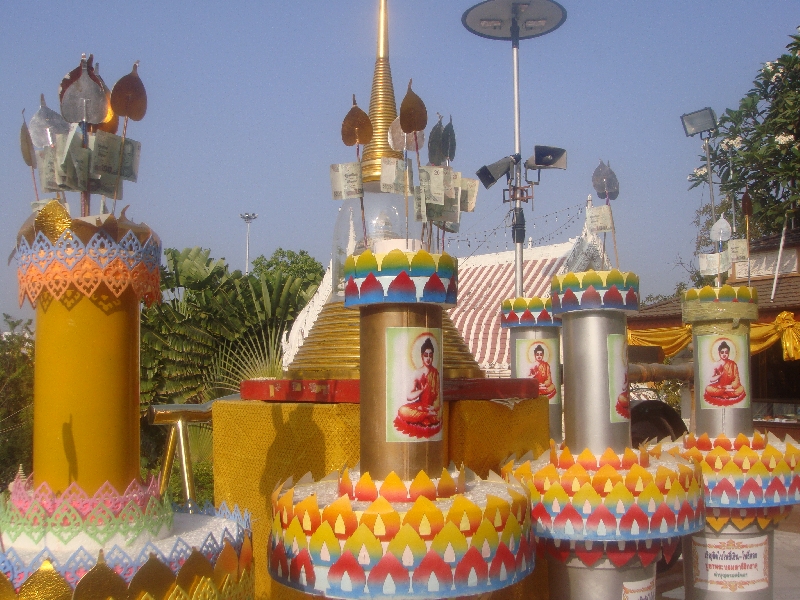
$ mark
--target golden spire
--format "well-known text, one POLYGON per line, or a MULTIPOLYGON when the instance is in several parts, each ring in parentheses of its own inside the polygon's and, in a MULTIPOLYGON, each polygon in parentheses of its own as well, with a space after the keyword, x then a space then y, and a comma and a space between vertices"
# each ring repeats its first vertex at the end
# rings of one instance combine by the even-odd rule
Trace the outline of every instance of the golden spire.
POLYGON ((402 159, 402 153, 391 149, 388 143, 388 129, 398 114, 389 61, 388 24, 387 0, 379 0, 379 22, 377 46, 377 54, 373 78, 373 82, 370 100, 369 115, 373 128, 373 137, 371 142, 365 146, 362 163, 362 176, 364 182, 379 181, 381 172, 381 158, 388 157, 402 159))

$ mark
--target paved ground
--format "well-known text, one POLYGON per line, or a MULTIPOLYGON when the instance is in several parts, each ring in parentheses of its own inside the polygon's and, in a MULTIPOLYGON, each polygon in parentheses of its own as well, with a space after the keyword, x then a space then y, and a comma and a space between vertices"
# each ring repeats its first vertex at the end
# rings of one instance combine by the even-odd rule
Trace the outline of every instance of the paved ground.
MULTIPOLYGON (((774 582, 774 600, 797 600, 800 596, 800 578, 797 573, 800 569, 800 509, 795 509, 785 521, 781 523, 775 533, 774 582)), ((666 572, 658 575, 657 582, 657 599, 672 600, 682 600, 686 597, 683 585, 683 563, 681 559, 673 568, 666 572)))

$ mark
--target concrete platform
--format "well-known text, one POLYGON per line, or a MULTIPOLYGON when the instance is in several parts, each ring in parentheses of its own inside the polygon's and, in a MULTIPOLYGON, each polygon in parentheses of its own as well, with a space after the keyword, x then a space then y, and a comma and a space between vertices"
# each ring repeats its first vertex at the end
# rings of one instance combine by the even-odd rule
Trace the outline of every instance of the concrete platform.
MULTIPOLYGON (((796 508, 780 525, 775 533, 774 584, 774 600, 797 600, 800 596, 798 588, 798 569, 800 569, 800 509, 796 508)), ((683 583, 683 562, 681 558, 668 572, 659 574, 657 578, 657 600, 682 600, 686 597, 683 583)))

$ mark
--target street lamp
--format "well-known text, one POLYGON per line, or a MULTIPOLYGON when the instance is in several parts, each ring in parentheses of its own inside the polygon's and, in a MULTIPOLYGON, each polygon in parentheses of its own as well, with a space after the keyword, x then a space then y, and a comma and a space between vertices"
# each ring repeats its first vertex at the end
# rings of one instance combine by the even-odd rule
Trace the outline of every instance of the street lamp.
POLYGON ((523 246, 525 239, 525 225, 521 202, 533 196, 527 196, 522 184, 519 81, 519 40, 543 36, 559 27, 566 21, 566 10, 559 4, 551 0, 487 0, 468 9, 462 16, 462 23, 471 33, 488 39, 510 41, 512 45, 515 143, 513 155, 483 168, 476 174, 487 188, 504 175, 513 180, 509 193, 509 200, 514 201, 512 235, 515 246, 515 288, 517 297, 524 296, 523 283, 523 246))
POLYGON ((239 215, 245 222, 247 227, 246 232, 246 259, 245 274, 249 274, 249 267, 250 263, 249 256, 249 248, 250 228, 250 224, 259 216, 255 213, 243 213, 239 215))
POLYGON ((716 129, 717 125, 716 116, 714 112, 709 106, 700 110, 680 116, 687 137, 691 137, 695 135, 700 134, 704 142, 704 149, 706 154, 707 164, 707 175, 710 194, 711 209, 712 215, 712 222, 716 222, 714 200, 714 194, 712 178, 712 171, 710 154, 709 135, 707 135, 703 139, 703 133, 707 134, 716 129))

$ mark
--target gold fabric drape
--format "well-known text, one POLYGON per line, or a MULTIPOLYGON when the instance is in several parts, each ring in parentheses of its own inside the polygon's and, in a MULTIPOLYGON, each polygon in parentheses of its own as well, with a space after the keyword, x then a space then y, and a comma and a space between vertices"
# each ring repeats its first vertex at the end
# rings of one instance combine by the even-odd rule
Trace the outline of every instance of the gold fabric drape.
MULTIPOLYGON (((800 359, 800 324, 795 320, 795 316, 790 311, 784 311, 779 314, 772 323, 752 323, 750 330, 750 340, 751 354, 756 354, 764 351, 780 340, 782 345, 784 361, 800 359)), ((691 342, 692 332, 691 325, 684 324, 674 327, 628 330, 628 345, 648 346, 661 346, 666 356, 670 357, 676 354, 691 342)))
POLYGON ((628 344, 638 346, 661 346, 666 356, 671 357, 678 353, 690 343, 692 338, 692 330, 691 325, 687 324, 681 326, 671 327, 634 330, 628 329, 628 344))

